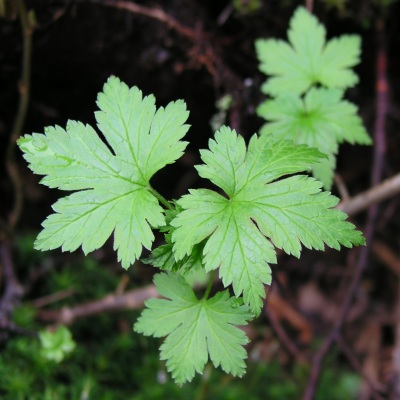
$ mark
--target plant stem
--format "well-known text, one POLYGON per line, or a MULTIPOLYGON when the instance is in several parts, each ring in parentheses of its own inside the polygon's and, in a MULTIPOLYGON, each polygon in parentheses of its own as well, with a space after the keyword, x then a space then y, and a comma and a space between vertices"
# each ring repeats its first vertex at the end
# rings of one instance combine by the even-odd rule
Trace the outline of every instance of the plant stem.
POLYGON ((149 190, 157 199, 158 201, 168 209, 171 210, 175 209, 174 208, 171 202, 166 199, 158 192, 153 188, 151 187, 150 186, 149 190))
POLYGON ((23 41, 22 70, 19 85, 20 98, 17 113, 8 144, 6 155, 6 167, 10 178, 14 187, 14 207, 9 216, 9 224, 11 228, 15 227, 21 214, 23 202, 23 186, 15 160, 15 156, 14 152, 16 141, 21 134, 27 111, 29 101, 30 89, 31 52, 32 46, 31 36, 33 28, 23 0, 17 0, 17 6, 22 29, 23 41))
POLYGON ((214 280, 214 278, 216 270, 213 270, 210 274, 209 281, 205 292, 202 298, 202 300, 206 300, 208 297, 210 293, 214 280))
POLYGON ((203 374, 200 387, 199 388, 198 397, 197 395, 196 400, 205 400, 208 398, 207 393, 208 395, 209 388, 210 376, 212 372, 212 368, 210 364, 211 363, 208 363, 205 368, 203 374))

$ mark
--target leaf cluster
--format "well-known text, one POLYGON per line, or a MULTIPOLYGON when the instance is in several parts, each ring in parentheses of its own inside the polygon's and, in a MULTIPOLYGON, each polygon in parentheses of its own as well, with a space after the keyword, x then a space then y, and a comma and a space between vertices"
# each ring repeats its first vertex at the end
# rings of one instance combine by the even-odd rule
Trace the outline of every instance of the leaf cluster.
POLYGON ((264 101, 258 108, 257 112, 259 116, 268 121, 261 129, 260 134, 273 135, 277 138, 292 139, 295 143, 304 144, 318 148, 321 152, 327 155, 327 159, 313 166, 313 175, 323 183, 325 189, 331 189, 339 144, 346 142, 368 145, 372 143, 357 112, 357 106, 343 99, 344 90, 358 83, 358 77, 351 68, 358 64, 360 60, 361 47, 360 37, 356 35, 344 35, 327 41, 325 27, 303 7, 299 7, 293 15, 288 32, 288 41, 273 39, 260 39, 256 41, 256 49, 260 65, 260 71, 269 76, 261 88, 264 93, 273 97, 264 101))
POLYGON ((195 189, 176 201, 168 201, 151 186, 151 178, 158 171, 181 156, 187 144, 182 140, 188 129, 186 104, 181 100, 156 109, 154 96, 144 96, 137 87, 130 88, 116 77, 111 77, 98 97, 96 119, 103 138, 91 126, 70 120, 65 130, 59 126, 46 128, 44 132, 24 136, 18 143, 31 169, 44 177, 41 182, 50 187, 72 192, 52 205, 54 212, 43 223, 43 229, 35 243, 36 249, 47 250, 57 248, 72 251, 81 246, 85 254, 99 248, 113 234, 114 246, 123 267, 127 268, 138 260, 144 249, 152 249, 155 229, 164 234, 165 244, 153 250, 146 262, 168 272, 155 276, 155 284, 162 299, 150 299, 135 326, 135 330, 156 337, 167 337, 161 347, 161 355, 177 383, 189 382, 196 372, 201 374, 209 359, 216 366, 235 376, 244 375, 247 337, 237 326, 244 325, 262 310, 265 284, 271 283, 270 264, 276 262, 276 247, 299 258, 302 246, 322 250, 327 246, 334 248, 364 244, 364 239, 341 211, 334 209, 339 199, 322 190, 321 182, 301 173, 309 170, 312 165, 326 158, 318 149, 279 139, 272 135, 253 135, 247 145, 242 137, 228 127, 222 127, 209 142, 209 148, 201 151, 202 165, 195 166, 199 175, 215 185, 216 189, 195 189), (194 270, 210 272, 209 284, 202 297, 198 298, 184 276, 194 270), (209 297, 216 269, 226 289, 232 288, 233 296, 227 289, 209 297))

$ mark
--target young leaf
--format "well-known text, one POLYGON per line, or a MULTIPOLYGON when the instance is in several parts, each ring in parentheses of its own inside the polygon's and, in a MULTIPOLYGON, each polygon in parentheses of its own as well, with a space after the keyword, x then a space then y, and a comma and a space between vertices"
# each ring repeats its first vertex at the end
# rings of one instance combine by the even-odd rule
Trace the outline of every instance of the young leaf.
POLYGON ((159 294, 168 299, 151 299, 145 302, 146 307, 134 326, 135 331, 151 336, 160 337, 167 336, 161 347, 161 360, 167 360, 166 365, 176 382, 180 384, 193 380, 195 372, 202 373, 209 357, 214 365, 235 376, 242 376, 245 371, 245 359, 248 355, 243 347, 248 341, 245 333, 233 325, 246 325, 248 320, 254 317, 246 306, 238 304, 226 291, 217 293, 213 298, 198 300, 193 291, 182 276, 172 273, 166 274, 162 273, 155 276, 154 280, 159 294))
POLYGON ((188 117, 184 101, 173 102, 156 110, 154 96, 143 97, 141 91, 135 87, 130 89, 116 77, 110 77, 104 87, 103 93, 99 94, 97 103, 101 111, 95 113, 98 125, 109 146, 105 144, 92 127, 73 121, 68 122, 66 131, 58 126, 45 129, 45 134, 26 135, 17 142, 34 172, 44 176, 42 183, 52 188, 78 191, 57 201, 53 206, 55 212, 42 223, 44 228, 38 237, 35 245, 37 249, 46 250, 60 247, 64 250, 73 251, 81 245, 85 254, 101 247, 114 230, 114 246, 124 268, 128 268, 141 254, 143 246, 150 249, 154 238, 151 228, 165 225, 165 218, 162 209, 152 191, 149 180, 158 170, 180 157, 187 144, 181 140, 189 126, 184 124, 188 117))
POLYGON ((190 255, 186 256, 181 260, 176 261, 173 251, 173 244, 171 240, 172 233, 175 228, 170 225, 171 222, 182 210, 178 204, 174 203, 174 208, 172 209, 165 210, 166 225, 159 228, 160 232, 164 232, 166 244, 160 246, 152 250, 151 254, 147 258, 141 260, 146 264, 150 264, 163 270, 172 271, 178 271, 183 274, 187 274, 193 270, 202 268, 202 256, 204 245, 204 243, 200 243, 195 245, 190 255))
POLYGON ((61 362, 65 357, 69 353, 73 351, 76 345, 68 328, 64 326, 59 326, 57 330, 53 332, 49 331, 43 331, 39 332, 39 338, 41 345, 41 354, 45 359, 52 360, 57 362, 61 362))
POLYGON ((276 254, 272 244, 288 253, 300 257, 301 243, 308 248, 323 249, 325 244, 336 249, 364 243, 363 235, 351 224, 345 221, 346 215, 338 210, 332 209, 338 202, 337 198, 326 192, 321 192, 321 183, 306 176, 295 176, 276 181, 281 176, 303 171, 325 157, 317 150, 304 145, 298 146, 286 141, 276 141, 271 135, 252 136, 247 151, 243 138, 224 126, 209 143, 210 150, 202 150, 201 156, 206 165, 197 166, 200 175, 211 180, 226 193, 225 197, 211 190, 191 190, 189 195, 185 195, 177 202, 183 209, 171 223, 176 229, 172 234, 176 260, 182 259, 190 253, 195 245, 206 239, 203 261, 206 271, 214 270, 219 267, 219 273, 225 286, 232 284, 236 296, 243 294, 245 304, 249 304, 255 315, 260 312, 262 305, 261 297, 265 297, 264 284, 270 284, 271 278, 268 263, 276 263, 276 254))
POLYGON ((322 181, 326 189, 330 189, 332 184, 338 149, 338 145, 344 141, 361 144, 371 144, 372 142, 364 127, 361 119, 357 114, 357 107, 348 101, 342 100, 343 92, 337 89, 311 88, 306 94, 303 99, 298 96, 288 93, 266 101, 259 106, 257 110, 258 115, 269 121, 262 128, 260 133, 273 135, 278 139, 291 139, 296 143, 315 147, 323 153, 328 155, 328 159, 313 166, 313 173, 316 178, 322 181))
POLYGON ((174 271, 180 271, 183 275, 194 270, 202 268, 202 264, 204 243, 196 244, 193 248, 191 254, 185 257, 181 260, 176 261, 173 251, 173 245, 168 238, 166 244, 159 246, 153 250, 148 258, 141 260, 146 264, 150 264, 163 270, 174 271))
POLYGON ((360 38, 356 35, 344 35, 326 42, 326 32, 324 26, 319 24, 318 20, 303 7, 299 7, 295 12, 290 22, 290 28, 288 32, 289 43, 281 40, 269 39, 260 39, 256 41, 256 49, 260 63, 260 70, 266 74, 271 76, 262 87, 263 93, 275 96, 286 93, 302 94, 313 84, 320 84, 330 88, 338 88, 343 89, 354 86, 358 81, 358 77, 350 68, 358 64, 360 60, 360 38))

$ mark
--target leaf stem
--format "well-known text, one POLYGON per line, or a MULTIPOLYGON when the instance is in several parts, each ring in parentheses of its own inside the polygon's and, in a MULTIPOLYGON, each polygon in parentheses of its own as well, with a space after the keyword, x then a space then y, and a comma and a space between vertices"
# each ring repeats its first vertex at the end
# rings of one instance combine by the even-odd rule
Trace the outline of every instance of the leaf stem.
POLYGON ((213 270, 210 275, 208 284, 205 292, 202 298, 202 300, 206 300, 208 297, 210 293, 214 280, 214 278, 216 270, 213 270))
POLYGON ((168 209, 171 210, 174 208, 171 202, 164 198, 160 193, 150 186, 149 189, 150 192, 156 197, 158 201, 168 209))

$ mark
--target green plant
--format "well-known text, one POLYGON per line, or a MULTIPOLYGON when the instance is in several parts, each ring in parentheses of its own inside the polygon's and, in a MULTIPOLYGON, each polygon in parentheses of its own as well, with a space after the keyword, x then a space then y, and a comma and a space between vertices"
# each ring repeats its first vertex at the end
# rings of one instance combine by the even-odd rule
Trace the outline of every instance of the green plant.
POLYGON ((210 120, 210 124, 212 131, 216 131, 222 127, 225 123, 227 115, 227 113, 232 106, 233 104, 233 99, 231 95, 230 94, 226 94, 218 99, 215 104, 217 111, 212 117, 210 120))
POLYGON ((313 175, 323 183, 325 188, 329 190, 332 184, 339 144, 345 141, 352 143, 365 144, 372 143, 357 112, 357 106, 343 99, 344 89, 354 86, 358 81, 357 75, 350 69, 360 61, 360 37, 356 35, 346 35, 326 41, 326 31, 316 18, 303 7, 298 7, 291 20, 288 35, 289 43, 282 40, 270 39, 260 39, 256 41, 256 48, 262 72, 270 76, 261 89, 265 94, 275 97, 262 102, 257 111, 259 116, 269 121, 262 128, 260 133, 273 135, 278 139, 290 139, 297 143, 316 147, 329 158, 313 166, 313 175))
MULTIPOLYGON (((198 376, 189 384, 179 387, 166 375, 164 365, 158 361, 155 340, 147 337, 133 336, 127 332, 123 333, 114 326, 115 315, 102 315, 82 320, 73 325, 73 330, 77 345, 74 351, 60 363, 43 359, 39 340, 34 340, 30 337, 13 337, 2 350, 0 361, 0 399, 5 400, 80 400, 84 398, 103 400, 154 400, 173 399, 180 400, 204 398, 204 384, 207 388, 207 398, 215 400, 240 400, 244 398, 251 400, 266 398, 270 400, 280 399, 298 399, 299 391, 307 382, 309 370, 303 365, 293 365, 289 370, 276 361, 260 362, 253 360, 248 363, 248 374, 239 380, 225 375, 220 370, 208 371, 203 377, 198 376)), ((361 383, 359 377, 338 363, 337 357, 332 357, 323 373, 317 397, 326 400, 356 398, 354 391, 361 383)), ((118 318, 132 319, 132 312, 118 313, 118 318)))
POLYGON ((209 142, 209 150, 201 150, 203 165, 195 166, 200 175, 217 186, 219 190, 195 189, 177 201, 168 201, 151 186, 150 180, 157 171, 181 156, 187 144, 181 140, 188 130, 186 105, 183 101, 173 102, 156 110, 154 96, 143 97, 138 87, 129 88, 116 77, 111 77, 98 97, 97 123, 106 141, 102 141, 94 129, 79 122, 69 121, 65 130, 58 126, 45 128, 45 134, 25 135, 18 143, 33 172, 46 176, 41 181, 47 186, 75 192, 57 201, 53 206, 54 212, 45 221, 35 244, 37 249, 47 250, 59 247, 71 251, 81 246, 85 254, 99 248, 114 233, 114 246, 123 267, 127 268, 139 258, 144 248, 151 249, 154 238, 153 230, 158 229, 164 233, 166 244, 154 250, 147 261, 170 272, 154 277, 159 293, 167 299, 151 299, 135 326, 136 330, 155 337, 168 336, 161 348, 161 355, 177 383, 191 381, 196 372, 201 373, 209 358, 215 365, 236 376, 244 375, 246 353, 243 346, 248 340, 245 334, 234 325, 244 325, 261 310, 265 284, 271 283, 270 263, 276 263, 275 247, 299 257, 302 245, 323 251, 325 244, 336 249, 365 243, 363 236, 353 225, 345 221, 346 215, 333 207, 339 202, 337 198, 321 190, 321 183, 305 175, 286 176, 308 170, 311 165, 326 157, 316 149, 276 139, 268 135, 252 136, 247 147, 243 138, 227 127, 222 127, 209 142), (194 268, 211 272, 205 293, 199 299, 185 281, 184 275, 194 268), (225 287, 232 286, 235 297, 226 290, 209 298, 216 268, 225 287))
POLYGON ((39 333, 39 338, 42 348, 42 352, 41 353, 44 358, 57 362, 61 362, 67 354, 71 352, 75 347, 75 343, 72 338, 71 332, 64 326, 60 326, 54 331, 43 331, 39 333))

